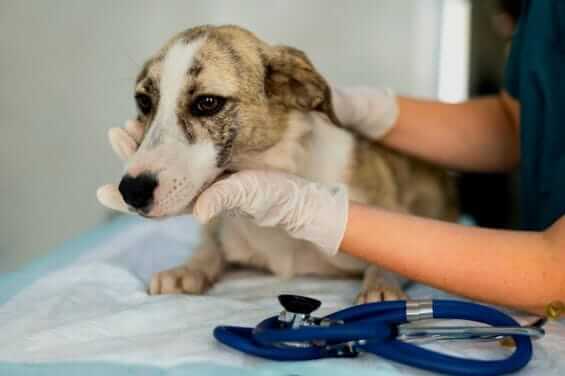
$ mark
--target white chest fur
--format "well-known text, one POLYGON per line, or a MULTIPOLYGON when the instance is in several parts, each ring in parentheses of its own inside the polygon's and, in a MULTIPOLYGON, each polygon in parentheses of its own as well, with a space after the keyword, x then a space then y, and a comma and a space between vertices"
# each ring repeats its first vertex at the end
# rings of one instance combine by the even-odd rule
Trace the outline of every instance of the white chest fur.
POLYGON ((355 142, 354 137, 346 131, 328 122, 325 117, 317 113, 310 113, 305 115, 301 114, 297 114, 293 119, 292 116, 290 122, 302 122, 306 121, 312 125, 311 136, 308 143, 305 157, 297 173, 310 179, 326 183, 348 183, 352 161, 355 142))

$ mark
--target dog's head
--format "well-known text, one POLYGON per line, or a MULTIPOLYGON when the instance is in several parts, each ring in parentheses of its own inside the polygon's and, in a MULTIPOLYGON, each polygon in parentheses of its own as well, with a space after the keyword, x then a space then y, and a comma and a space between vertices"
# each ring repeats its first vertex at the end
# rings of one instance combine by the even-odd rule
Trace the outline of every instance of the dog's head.
POLYGON ((203 26, 190 29, 175 36, 154 56, 146 62, 136 81, 135 98, 139 113, 138 118, 144 126, 144 137, 138 151, 130 161, 119 188, 129 207, 144 215, 154 217, 177 214, 185 210, 200 192, 225 172, 240 169, 237 161, 269 149, 281 141, 288 123, 285 118, 294 110, 324 112, 332 121, 337 122, 331 106, 330 90, 325 80, 316 71, 304 53, 292 48, 281 46, 271 46, 257 39, 252 33, 234 26, 203 26))

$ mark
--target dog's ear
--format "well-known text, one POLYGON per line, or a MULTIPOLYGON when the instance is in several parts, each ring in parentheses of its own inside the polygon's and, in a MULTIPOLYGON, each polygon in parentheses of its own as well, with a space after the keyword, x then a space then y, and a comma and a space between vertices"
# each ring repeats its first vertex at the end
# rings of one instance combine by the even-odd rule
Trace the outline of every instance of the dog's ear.
POLYGON ((286 46, 276 46, 271 48, 265 62, 265 92, 271 103, 278 104, 303 111, 318 111, 327 115, 331 121, 338 125, 340 125, 332 106, 330 87, 321 75, 317 72, 308 58, 302 51, 286 46))

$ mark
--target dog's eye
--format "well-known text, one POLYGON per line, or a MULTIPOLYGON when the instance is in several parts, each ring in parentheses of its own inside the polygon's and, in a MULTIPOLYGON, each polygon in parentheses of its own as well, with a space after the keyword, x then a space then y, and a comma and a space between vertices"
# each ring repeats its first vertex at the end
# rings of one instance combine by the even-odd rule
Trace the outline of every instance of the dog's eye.
POLYGON ((135 95, 135 99, 140 112, 144 115, 148 115, 151 112, 152 108, 152 102, 151 98, 147 95, 145 94, 139 93, 135 95))
POLYGON ((216 114, 222 110, 227 99, 219 96, 204 95, 196 98, 191 104, 190 111, 193 116, 211 116, 216 114))

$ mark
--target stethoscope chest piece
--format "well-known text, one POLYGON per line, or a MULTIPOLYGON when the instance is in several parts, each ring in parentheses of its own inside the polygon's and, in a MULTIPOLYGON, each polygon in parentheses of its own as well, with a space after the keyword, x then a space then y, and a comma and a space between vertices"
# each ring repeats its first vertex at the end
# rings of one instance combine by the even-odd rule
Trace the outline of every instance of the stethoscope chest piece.
POLYGON ((278 299, 280 304, 284 309, 279 315, 278 319, 282 326, 293 328, 300 328, 300 327, 316 325, 317 321, 311 317, 311 314, 321 306, 321 302, 315 299, 307 297, 295 295, 279 295, 278 299))
POLYGON ((278 315, 265 319, 254 328, 223 326, 217 327, 214 331, 215 338, 227 346, 252 355, 274 360, 287 361, 308 360, 335 357, 354 357, 361 353, 371 353, 391 360, 427 370, 454 375, 495 375, 509 373, 520 369, 528 363, 532 355, 531 337, 541 337, 544 333, 541 320, 537 325, 522 327, 508 315, 490 307, 468 302, 444 300, 412 301, 392 301, 354 306, 323 317, 315 317, 311 314, 321 306, 321 301, 307 297, 295 295, 279 295, 279 301, 284 310, 278 315), (423 343, 446 340, 499 340, 511 337, 516 345, 514 352, 507 359, 493 361, 459 358, 432 351, 418 346, 423 343), (480 322, 489 326, 430 327, 415 326, 408 323, 426 319, 454 319, 480 322))

